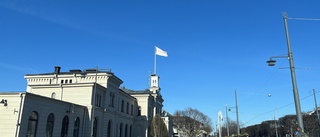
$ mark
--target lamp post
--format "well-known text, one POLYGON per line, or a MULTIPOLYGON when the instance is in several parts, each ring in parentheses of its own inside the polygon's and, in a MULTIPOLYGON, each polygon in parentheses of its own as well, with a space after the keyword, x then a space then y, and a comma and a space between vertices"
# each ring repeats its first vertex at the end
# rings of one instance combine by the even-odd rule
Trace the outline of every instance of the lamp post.
POLYGON ((239 137, 240 133, 240 127, 239 122, 238 109, 238 105, 237 96, 237 92, 235 89, 235 96, 236 106, 236 110, 237 124, 237 137, 239 137))
POLYGON ((313 90, 314 97, 315 105, 315 109, 317 116, 318 124, 320 125, 319 115, 317 103, 316 96, 316 92, 314 88, 313 90))
MULTIPOLYGON (((235 90, 235 97, 236 107, 235 105, 236 111, 237 126, 237 137, 241 136, 240 135, 240 130, 239 117, 238 112, 239 114, 238 109, 238 101, 237 94, 237 90, 235 90)), ((226 110, 227 125, 227 134, 229 137, 229 129, 228 125, 229 127, 228 123, 229 125, 228 114, 226 110)), ((233 108, 235 107, 230 107, 228 108, 226 104, 226 108, 229 112, 230 111, 232 110, 229 108, 233 108)), ((267 95, 267 97, 271 97, 273 95, 271 94, 261 94, 263 95, 267 95)))
POLYGON ((95 117, 94 119, 95 115, 95 107, 96 103, 95 105, 96 99, 95 101, 96 97, 97 83, 97 79, 98 67, 96 67, 95 70, 95 78, 94 85, 93 94, 92 101, 93 99, 92 103, 91 118, 91 137, 97 136, 94 134, 94 127, 95 117))
POLYGON ((299 128, 300 126, 303 132, 304 130, 302 117, 301 110, 300 101, 299 96, 296 79, 295 70, 294 64, 293 57, 290 44, 290 40, 289 35, 287 21, 287 17, 286 13, 283 13, 284 25, 285 27, 286 39, 288 51, 288 56, 279 56, 271 57, 267 62, 269 66, 274 66, 276 61, 274 60, 272 60, 272 58, 279 57, 288 57, 289 62, 290 66, 291 77, 292 81, 293 91, 295 105, 297 118, 299 128))
POLYGON ((275 127, 276 137, 278 137, 278 129, 277 120, 276 115, 277 117, 278 108, 276 106, 276 112, 274 117, 275 123, 275 127))
MULTIPOLYGON (((235 100, 236 104, 235 109, 236 107, 236 112, 237 126, 237 137, 241 136, 240 135, 240 126, 239 122, 238 109, 237 93, 237 92, 235 89, 235 100)), ((228 123, 229 122, 228 119, 228 115, 226 112, 227 116, 227 131, 228 129, 227 133, 228 131, 228 135, 229 137, 228 123)), ((230 106, 228 110, 231 111, 230 106)))
POLYGON ((227 136, 229 136, 229 125, 228 112, 228 106, 226 104, 226 124, 227 132, 227 136))
POLYGON ((97 95, 97 91, 98 79, 98 73, 103 72, 111 72, 111 69, 102 69, 97 67, 99 66, 97 66, 93 69, 89 69, 90 71, 95 73, 94 86, 92 96, 92 100, 91 117, 91 137, 95 137, 97 136, 95 132, 95 128, 98 128, 96 127, 95 126, 95 109, 98 105, 100 108, 100 103, 99 103, 101 100, 100 96, 98 99, 97 95), (96 100, 97 99, 99 100, 96 100))

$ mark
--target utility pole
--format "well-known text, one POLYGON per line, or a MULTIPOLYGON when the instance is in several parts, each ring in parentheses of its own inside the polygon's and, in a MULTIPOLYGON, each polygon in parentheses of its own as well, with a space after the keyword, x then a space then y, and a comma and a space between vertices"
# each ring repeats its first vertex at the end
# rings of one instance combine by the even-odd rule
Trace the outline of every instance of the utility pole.
POLYGON ((278 110, 276 106, 276 112, 274 117, 275 123, 275 127, 276 137, 278 137, 278 132, 277 127, 278 129, 277 120, 277 116, 278 110))
POLYGON ((296 79, 295 70, 294 64, 293 57, 290 44, 290 40, 289 35, 287 21, 287 14, 285 13, 283 13, 284 24, 285 28, 286 37, 288 52, 288 56, 290 67, 291 76, 293 89, 294 99, 295 104, 296 112, 298 122, 298 126, 302 129, 303 133, 304 131, 303 121, 301 111, 300 100, 297 85, 296 79))
POLYGON ((237 92, 235 89, 235 96, 236 106, 236 110, 237 124, 237 137, 241 136, 240 135, 240 127, 239 122, 238 109, 238 105, 237 96, 237 92))
POLYGON ((229 126, 228 113, 228 108, 226 104, 226 124, 227 132, 227 136, 229 136, 229 126))
POLYGON ((315 89, 313 89, 314 97, 315 105, 315 109, 317 116, 318 123, 320 126, 319 114, 317 105, 316 94, 315 89))

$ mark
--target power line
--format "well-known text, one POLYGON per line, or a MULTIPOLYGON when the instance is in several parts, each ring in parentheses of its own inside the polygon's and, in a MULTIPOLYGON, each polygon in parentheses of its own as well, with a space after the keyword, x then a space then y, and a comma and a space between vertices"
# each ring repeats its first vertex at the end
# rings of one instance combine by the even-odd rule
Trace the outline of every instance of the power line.
POLYGON ((316 21, 320 21, 320 19, 318 18, 288 18, 286 19, 295 20, 303 20, 316 21))
MULTIPOLYGON (((270 110, 263 113, 258 114, 247 122, 245 124, 249 123, 250 122, 256 118, 263 115, 270 113, 275 111, 277 109, 272 109, 274 110, 270 110)), ((278 107, 278 111, 280 109, 282 109, 291 105, 295 103, 293 102, 290 103, 285 105, 284 105, 280 107, 278 107)), ((312 94, 309 95, 300 99, 300 101, 308 98, 314 95, 312 94)), ((320 91, 317 91, 319 92, 315 92, 318 93, 320 92, 320 91)))

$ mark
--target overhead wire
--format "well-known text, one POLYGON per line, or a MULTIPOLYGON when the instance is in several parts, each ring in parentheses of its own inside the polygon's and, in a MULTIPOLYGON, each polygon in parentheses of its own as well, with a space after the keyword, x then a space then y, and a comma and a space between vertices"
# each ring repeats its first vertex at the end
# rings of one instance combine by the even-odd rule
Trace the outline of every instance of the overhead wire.
MULTIPOLYGON (((263 113, 258 114, 252 118, 252 119, 245 123, 246 124, 250 122, 260 116, 270 113, 274 112, 276 110, 282 109, 287 107, 295 103, 293 102, 290 103, 277 108, 267 111, 263 113)), ((295 20, 300 20, 315 21, 320 21, 320 18, 288 18, 286 19, 295 20)), ((268 84, 265 83, 270 83, 268 82, 272 80, 270 79, 274 79, 273 78, 278 71, 279 69, 283 69, 284 68, 280 68, 278 69, 272 74, 270 76, 264 83, 263 85, 262 83, 262 87, 264 87, 268 84)), ((309 95, 305 97, 300 99, 300 101, 305 99, 308 98, 314 94, 310 94, 312 95, 309 95)), ((308 68, 303 68, 306 70, 311 70, 308 68)), ((283 61, 281 64, 282 64, 285 62, 283 61)), ((318 92, 320 91, 316 92, 316 93, 320 93, 318 92)), ((256 93, 259 91, 254 92, 256 93)), ((297 69, 299 69, 298 67, 297 69)))
MULTIPOLYGON (((275 109, 267 111, 263 113, 258 114, 253 118, 246 122, 246 124, 250 122, 256 118, 263 115, 273 112, 277 109, 280 110, 278 109, 282 109, 291 105, 295 103, 293 102, 290 103, 285 105, 284 105, 280 107, 278 107, 275 109)), ((314 95, 312 94, 309 95, 300 99, 300 101, 308 98, 314 95)), ((320 91, 315 92, 318 93, 320 92, 320 91)))
POLYGON ((286 19, 295 20, 303 20, 316 21, 320 21, 320 19, 318 18, 288 18, 286 19))

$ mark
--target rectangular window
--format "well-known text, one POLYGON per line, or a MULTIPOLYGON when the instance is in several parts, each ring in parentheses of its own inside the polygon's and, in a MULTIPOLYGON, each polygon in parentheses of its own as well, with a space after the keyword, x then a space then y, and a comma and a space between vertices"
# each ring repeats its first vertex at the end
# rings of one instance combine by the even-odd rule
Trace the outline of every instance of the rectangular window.
POLYGON ((126 106, 126 113, 129 114, 129 103, 127 103, 126 106))
POLYGON ((114 107, 114 104, 115 94, 112 94, 112 107, 114 107))
POLYGON ((121 112, 124 112, 124 101, 122 99, 121 108, 121 112))
POLYGON ((64 82, 64 80, 61 80, 61 84, 65 83, 64 82))
POLYGON ((109 106, 112 106, 112 93, 110 91, 109 98, 109 106))
POLYGON ((69 83, 72 83, 72 79, 71 80, 70 78, 69 83))
POLYGON ((110 97, 109 101, 110 99, 109 105, 110 107, 114 107, 114 97, 115 97, 114 93, 111 93, 110 91, 110 97))
POLYGON ((101 107, 101 95, 96 95, 95 100, 95 106, 101 107))
POLYGON ((139 105, 138 110, 138 116, 141 116, 141 107, 139 105))

